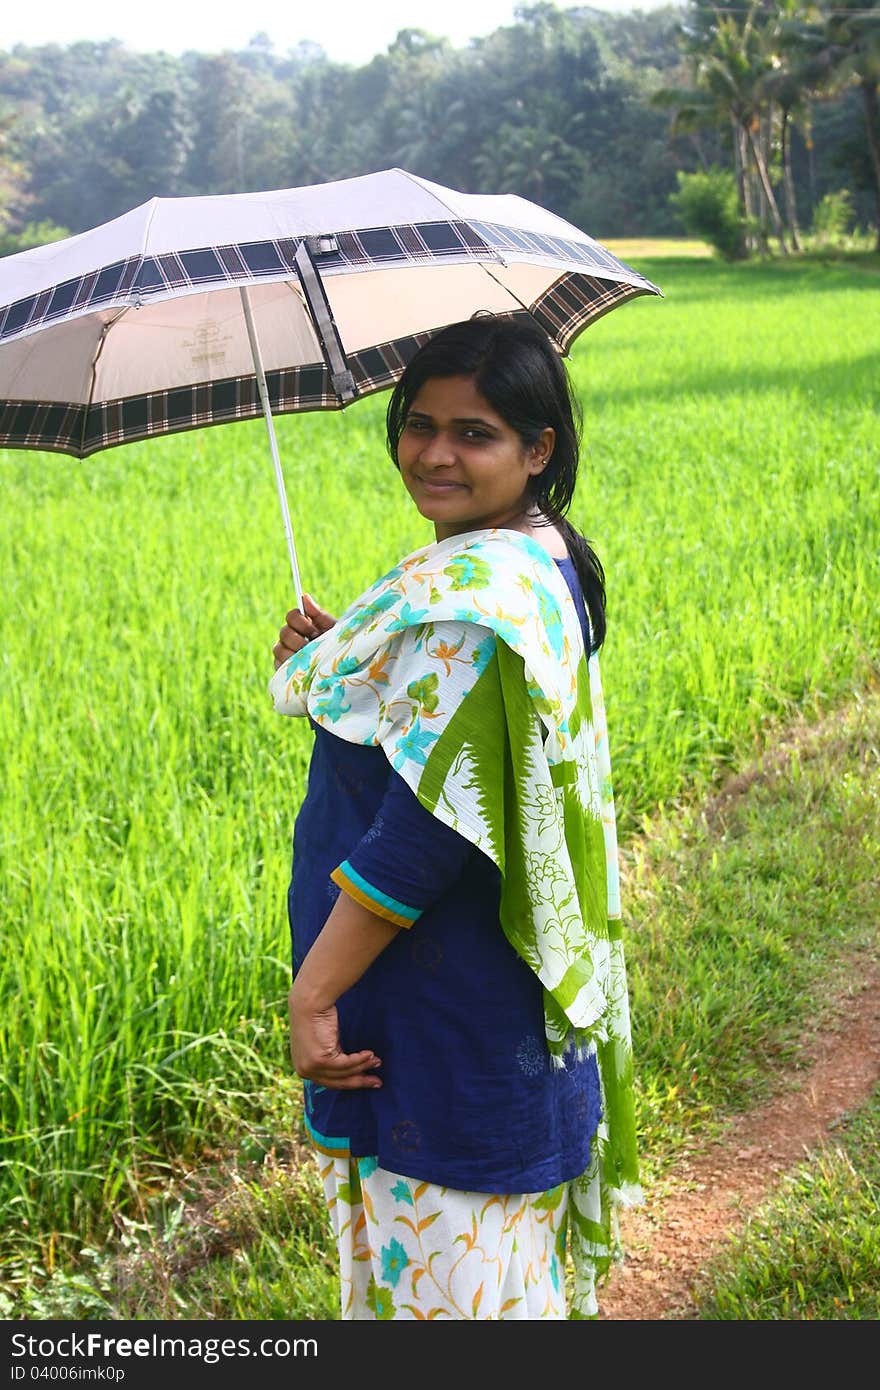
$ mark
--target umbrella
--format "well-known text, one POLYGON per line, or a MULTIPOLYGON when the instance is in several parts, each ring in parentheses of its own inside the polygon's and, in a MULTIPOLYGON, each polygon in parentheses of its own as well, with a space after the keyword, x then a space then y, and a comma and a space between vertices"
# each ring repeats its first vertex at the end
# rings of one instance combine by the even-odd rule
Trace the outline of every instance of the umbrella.
POLYGON ((139 439, 263 414, 268 431, 297 601, 302 606, 299 572, 272 417, 274 413, 343 408, 362 396, 393 385, 412 355, 432 333, 479 310, 531 316, 564 354, 586 325, 635 296, 661 291, 580 229, 517 195, 466 195, 395 168, 350 179, 272 192, 152 200, 90 231, 0 260, 0 446, 58 451, 83 459, 102 449, 139 439))

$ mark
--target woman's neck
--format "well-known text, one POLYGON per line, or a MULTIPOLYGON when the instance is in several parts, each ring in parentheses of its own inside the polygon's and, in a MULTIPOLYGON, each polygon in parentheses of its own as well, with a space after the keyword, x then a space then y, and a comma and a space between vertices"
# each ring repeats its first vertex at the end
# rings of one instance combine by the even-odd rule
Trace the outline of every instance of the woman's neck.
MULTIPOLYGON (((558 524, 550 521, 534 508, 497 524, 497 529, 512 530, 525 535, 545 548, 552 558, 563 559, 568 558, 569 554, 564 538, 558 524)), ((435 536, 437 540, 451 539, 455 532, 439 535, 435 526, 435 536)), ((467 534, 465 531, 457 534, 467 534)))

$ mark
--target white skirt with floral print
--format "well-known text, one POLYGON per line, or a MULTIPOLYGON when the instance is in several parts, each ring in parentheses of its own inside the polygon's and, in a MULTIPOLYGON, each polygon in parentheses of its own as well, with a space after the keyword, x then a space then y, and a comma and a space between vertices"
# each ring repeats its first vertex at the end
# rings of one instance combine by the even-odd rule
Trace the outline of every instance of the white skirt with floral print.
POLYGON ((317 1155, 339 1254, 342 1320, 409 1319, 563 1319, 567 1316, 564 1279, 568 1188, 566 1183, 543 1193, 504 1195, 460 1191, 405 1177, 380 1168, 375 1158, 334 1155, 322 1150, 317 1155))

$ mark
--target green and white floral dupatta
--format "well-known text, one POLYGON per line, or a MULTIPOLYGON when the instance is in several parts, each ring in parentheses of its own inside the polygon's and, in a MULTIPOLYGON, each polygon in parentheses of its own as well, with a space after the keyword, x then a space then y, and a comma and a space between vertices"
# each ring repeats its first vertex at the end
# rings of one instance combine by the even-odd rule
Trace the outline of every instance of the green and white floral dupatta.
POLYGON ((565 580, 544 547, 515 531, 494 529, 461 534, 410 554, 360 596, 331 627, 279 668, 269 684, 276 708, 281 714, 306 715, 347 741, 378 746, 429 811, 475 844, 498 866, 502 876, 500 919, 505 935, 543 983, 547 1043, 552 1062, 561 1066, 570 1049, 597 1053, 604 1113, 587 1171, 571 1185, 570 1240, 576 1285, 571 1317, 597 1316, 596 1283, 620 1253, 615 1208, 641 1201, 635 1136, 629 1007, 620 919, 615 813, 598 656, 586 657, 578 616, 565 580))

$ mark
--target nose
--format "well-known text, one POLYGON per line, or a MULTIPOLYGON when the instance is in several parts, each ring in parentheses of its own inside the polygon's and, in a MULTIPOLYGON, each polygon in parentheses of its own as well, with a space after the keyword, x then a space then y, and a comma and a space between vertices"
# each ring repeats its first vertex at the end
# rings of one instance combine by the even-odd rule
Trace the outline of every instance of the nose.
POLYGON ((419 451, 419 462, 432 467, 438 467, 455 462, 455 454, 452 442, 447 434, 441 430, 434 430, 425 438, 419 451))

